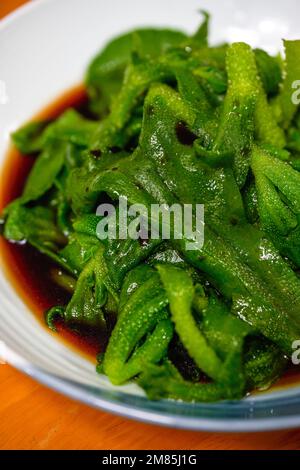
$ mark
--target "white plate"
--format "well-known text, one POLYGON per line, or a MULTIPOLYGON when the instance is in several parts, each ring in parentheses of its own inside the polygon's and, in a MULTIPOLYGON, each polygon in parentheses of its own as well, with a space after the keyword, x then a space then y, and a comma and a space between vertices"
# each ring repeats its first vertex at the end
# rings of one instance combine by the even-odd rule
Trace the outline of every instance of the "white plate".
MULTIPOLYGON (((147 25, 172 26, 194 31, 200 21, 197 12, 199 6, 212 12, 212 42, 244 40, 255 46, 262 46, 273 53, 281 47, 281 37, 290 38, 297 37, 300 9, 298 0, 287 0, 281 2, 254 0, 205 0, 93 0, 35 0, 2 21, 0 25, 0 163, 2 163, 9 140, 9 134, 64 91, 81 81, 87 64, 96 52, 113 36, 136 26, 147 25)), ((151 402, 144 398, 143 393, 132 385, 116 389, 103 377, 96 375, 93 364, 68 348, 54 335, 50 334, 42 327, 17 295, 0 270, 0 339, 5 343, 7 361, 42 382, 64 393, 97 407, 136 418, 179 427, 225 431, 273 429, 300 425, 299 389, 273 393, 235 403, 208 405, 191 405, 168 402, 151 402)))

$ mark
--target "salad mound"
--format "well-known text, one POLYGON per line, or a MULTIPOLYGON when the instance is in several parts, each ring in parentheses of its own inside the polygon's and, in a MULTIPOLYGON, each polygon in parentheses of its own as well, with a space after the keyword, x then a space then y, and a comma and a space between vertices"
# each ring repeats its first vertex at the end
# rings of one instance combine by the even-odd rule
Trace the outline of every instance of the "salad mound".
POLYGON ((99 356, 97 370, 117 386, 134 379, 152 399, 166 398, 206 402, 243 398, 250 391, 269 388, 289 366, 296 341, 300 339, 300 116, 296 85, 300 77, 300 41, 284 41, 285 57, 272 57, 266 52, 243 43, 210 46, 208 42, 209 17, 205 13, 203 23, 193 36, 167 29, 139 29, 114 39, 90 64, 85 77, 90 119, 75 109, 69 109, 52 122, 32 122, 13 134, 13 142, 22 154, 36 154, 36 160, 28 178, 22 195, 7 206, 3 214, 3 236, 10 241, 28 243, 55 262, 62 272, 55 280, 72 294, 68 304, 53 306, 46 314, 47 323, 54 331, 57 318, 76 331, 107 332, 108 343, 105 353, 99 356), (153 204, 172 206, 205 205, 204 243, 188 250, 188 236, 176 237, 169 218, 169 237, 99 238, 97 227, 108 222, 107 214, 97 212, 98 205, 109 204, 119 214, 121 200, 150 210, 153 204))

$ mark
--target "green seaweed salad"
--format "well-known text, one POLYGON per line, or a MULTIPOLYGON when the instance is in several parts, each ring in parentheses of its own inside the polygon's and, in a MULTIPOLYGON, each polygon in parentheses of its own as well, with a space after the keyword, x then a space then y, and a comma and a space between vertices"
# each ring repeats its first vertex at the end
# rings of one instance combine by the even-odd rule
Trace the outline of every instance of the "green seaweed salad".
POLYGON ((151 399, 171 398, 187 401, 211 401, 239 399, 254 390, 267 388, 282 375, 291 362, 295 341, 300 339, 300 116, 296 98, 295 81, 300 80, 300 41, 284 41, 285 57, 273 57, 244 43, 224 44, 212 47, 208 45, 209 16, 204 13, 204 22, 193 36, 167 29, 139 29, 114 39, 92 62, 86 73, 89 114, 70 108, 53 122, 34 122, 13 133, 13 142, 22 154, 36 154, 36 160, 27 180, 23 194, 3 211, 3 237, 14 242, 27 242, 56 263, 64 273, 55 280, 71 292, 69 304, 56 306, 46 313, 47 324, 54 330, 57 319, 79 332, 92 331, 108 337, 106 349, 98 358, 97 372, 107 375, 112 384, 120 385, 132 380, 139 384, 151 399), (187 250, 185 239, 99 239, 95 230, 101 217, 95 213, 100 202, 113 201, 118 212, 119 197, 126 198, 129 204, 142 204, 148 208, 153 204, 205 204, 205 242, 201 249, 187 250))

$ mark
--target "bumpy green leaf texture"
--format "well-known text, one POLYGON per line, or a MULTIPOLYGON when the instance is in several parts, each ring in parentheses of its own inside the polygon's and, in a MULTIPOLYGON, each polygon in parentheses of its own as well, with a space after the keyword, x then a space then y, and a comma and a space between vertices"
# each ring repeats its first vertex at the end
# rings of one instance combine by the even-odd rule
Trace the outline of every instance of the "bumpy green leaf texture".
POLYGON ((13 142, 23 154, 36 154, 36 160, 22 195, 4 210, 4 236, 11 241, 29 243, 64 269, 59 281, 73 292, 69 305, 54 306, 47 314, 48 325, 55 330, 55 318, 60 318, 71 328, 83 332, 86 328, 108 333, 108 345, 104 356, 99 357, 98 372, 103 373, 116 385, 135 379, 152 399, 169 398, 191 401, 212 401, 241 398, 253 389, 269 387, 287 367, 293 341, 300 338, 300 173, 300 117, 298 106, 291 101, 293 83, 300 78, 300 41, 285 41, 285 61, 242 43, 208 47, 209 16, 205 14, 204 22, 193 37, 177 31, 149 29, 136 30, 114 39, 93 61, 87 70, 86 83, 89 96, 88 105, 95 118, 89 121, 76 110, 69 109, 55 121, 31 123, 13 134, 13 142), (205 204, 205 246, 192 251, 187 249, 188 238, 176 239, 171 229, 171 240, 99 240, 96 235, 97 224, 102 220, 95 210, 100 202, 113 201, 118 214, 118 197, 127 198, 129 204, 142 204, 150 210, 151 204, 205 204))

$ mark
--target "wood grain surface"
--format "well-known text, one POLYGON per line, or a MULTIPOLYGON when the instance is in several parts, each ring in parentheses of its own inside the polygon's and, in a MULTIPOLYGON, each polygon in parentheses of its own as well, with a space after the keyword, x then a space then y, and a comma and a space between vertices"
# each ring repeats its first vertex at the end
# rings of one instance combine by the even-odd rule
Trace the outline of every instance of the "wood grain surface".
POLYGON ((28 0, 0 0, 0 18, 2 18, 13 11, 17 8, 28 2, 28 0))
MULTIPOLYGON (((92 409, 58 394, 44 387, 7 365, 1 365, 0 370, 0 449, 108 449, 112 450, 121 449, 135 449, 150 450, 163 449, 170 450, 205 449, 209 450, 246 449, 261 449, 300 450, 300 431, 296 430, 270 433, 234 434, 205 433, 174 430, 135 422, 92 409)), ((0 18, 4 16, 22 4, 27 2, 23 0, 0 0, 0 18)))

